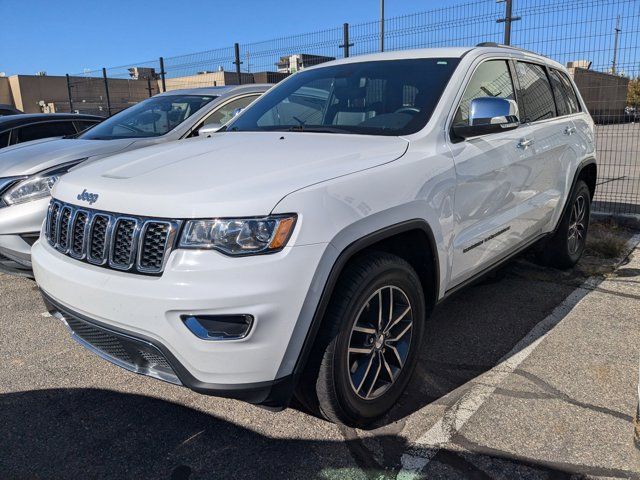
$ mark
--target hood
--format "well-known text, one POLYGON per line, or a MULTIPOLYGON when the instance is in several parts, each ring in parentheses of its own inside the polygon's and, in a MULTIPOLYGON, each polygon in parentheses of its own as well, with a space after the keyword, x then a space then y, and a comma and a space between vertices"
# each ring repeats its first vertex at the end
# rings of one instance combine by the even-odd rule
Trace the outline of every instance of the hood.
POLYGON ((92 208, 113 212, 152 217, 182 218, 252 216, 268 214, 283 197, 292 192, 310 185, 390 162, 402 156, 408 147, 408 142, 400 137, 290 132, 229 132, 215 135, 211 138, 153 146, 112 156, 84 165, 64 176, 54 187, 53 196, 60 200, 82 205, 78 198, 84 190, 98 196, 92 208))
POLYGON ((16 145, 0 150, 0 178, 13 176, 30 175, 60 164, 92 156, 115 153, 127 147, 133 143, 132 139, 104 140, 58 139, 37 140, 16 145))

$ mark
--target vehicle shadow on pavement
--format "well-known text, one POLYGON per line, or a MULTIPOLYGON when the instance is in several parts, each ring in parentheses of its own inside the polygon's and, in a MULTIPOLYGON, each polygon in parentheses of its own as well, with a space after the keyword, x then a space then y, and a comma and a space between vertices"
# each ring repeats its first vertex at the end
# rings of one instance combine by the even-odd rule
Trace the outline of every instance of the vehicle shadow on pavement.
MULTIPOLYGON (((98 389, 48 389, 7 394, 0 396, 2 427, 0 439, 0 469, 4 480, 32 478, 151 479, 192 480, 197 478, 234 479, 394 478, 396 468, 366 451, 358 453, 359 446, 348 439, 344 441, 292 439, 275 439, 194 409, 160 399, 145 396, 98 389)), ((497 468, 502 472, 526 470, 537 474, 536 478, 570 478, 569 473, 525 460, 502 458, 492 455, 481 455, 443 450, 433 460, 429 467, 447 478, 487 478, 486 469, 497 468)), ((399 436, 382 439, 402 451, 407 447, 399 436)))

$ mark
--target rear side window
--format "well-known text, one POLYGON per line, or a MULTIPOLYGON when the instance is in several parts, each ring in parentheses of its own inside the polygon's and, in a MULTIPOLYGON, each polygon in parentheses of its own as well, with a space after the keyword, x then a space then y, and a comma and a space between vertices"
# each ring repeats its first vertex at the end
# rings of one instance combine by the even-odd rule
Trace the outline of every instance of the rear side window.
POLYGON ((554 97, 545 70, 540 65, 522 62, 516 62, 516 70, 521 90, 520 101, 521 119, 522 123, 527 123, 552 118, 556 115, 554 97))
POLYGON ((551 82, 556 100, 558 111, 558 115, 567 115, 579 112, 580 109, 576 94, 568 77, 564 73, 551 68, 550 73, 551 82))
POLYGON ((17 134, 17 142, 20 143, 38 139, 75 134, 76 130, 72 121, 57 122, 47 122, 21 127, 13 131, 17 134))
POLYGON ((204 124, 216 124, 223 125, 229 122, 234 116, 234 112, 238 109, 245 109, 250 103, 256 99, 259 95, 251 95, 232 100, 214 112, 205 120, 204 124))
POLYGON ((82 120, 78 121, 75 121, 76 127, 78 132, 81 132, 88 129, 88 128, 92 127, 98 123, 100 123, 98 121, 82 120))
POLYGON ((0 148, 6 147, 9 144, 10 130, 4 132, 0 132, 0 148))
POLYGON ((459 107, 454 118, 454 124, 468 124, 470 104, 472 100, 482 97, 494 97, 515 100, 514 89, 510 72, 506 60, 491 60, 485 62, 478 66, 468 84, 464 93, 459 107))

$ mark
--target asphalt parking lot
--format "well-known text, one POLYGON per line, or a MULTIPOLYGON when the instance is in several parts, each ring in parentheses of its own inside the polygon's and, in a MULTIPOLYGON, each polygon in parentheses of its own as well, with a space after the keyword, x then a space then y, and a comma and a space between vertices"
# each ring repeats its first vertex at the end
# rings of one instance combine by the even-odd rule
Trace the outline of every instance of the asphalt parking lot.
MULTIPOLYGON (((128 373, 97 358, 70 339, 63 325, 46 314, 33 280, 0 275, 0 479, 90 478, 185 479, 410 478, 640 478, 640 452, 633 445, 633 420, 637 399, 638 360, 640 353, 640 250, 636 249, 625 259, 603 260, 587 257, 573 273, 558 272, 535 266, 525 256, 483 282, 440 304, 429 324, 426 344, 411 385, 397 407, 376 428, 366 431, 334 426, 293 407, 277 414, 236 401, 202 396, 176 386, 128 373)), ((640 241, 640 236, 623 233, 628 247, 640 241)))
POLYGON ((607 212, 613 212, 629 214, 640 214, 640 123, 620 123, 622 124, 602 125, 596 125, 596 147, 598 155, 599 175, 595 199, 595 209, 607 212))

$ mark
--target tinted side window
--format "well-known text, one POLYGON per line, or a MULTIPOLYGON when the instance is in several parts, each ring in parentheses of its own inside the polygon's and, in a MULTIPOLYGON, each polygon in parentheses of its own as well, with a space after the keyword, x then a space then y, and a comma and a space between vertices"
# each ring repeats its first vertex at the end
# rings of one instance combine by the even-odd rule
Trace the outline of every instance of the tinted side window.
POLYGON ((550 76, 554 94, 556 99, 559 115, 566 115, 576 113, 580 111, 580 109, 576 94, 570 81, 565 74, 552 68, 550 76))
POLYGON ((216 124, 223 125, 230 121, 233 117, 234 111, 238 109, 242 109, 246 107, 260 95, 252 95, 235 99, 226 104, 214 112, 205 120, 204 124, 216 124))
POLYGON ((471 100, 482 97, 496 97, 515 100, 514 90, 510 72, 506 61, 502 60, 491 60, 483 63, 476 69, 464 93, 459 107, 454 118, 454 123, 459 124, 461 123, 466 124, 468 123, 471 100))
POLYGON ((9 131, 1 132, 0 135, 0 148, 2 148, 8 146, 10 134, 10 129, 9 131))
POLYGON ((63 122, 46 122, 18 128, 13 132, 17 132, 17 142, 20 143, 32 140, 75 134, 76 131, 72 121, 65 121, 63 122))
POLYGON ((516 68, 517 74, 520 85, 522 102, 521 109, 521 121, 524 123, 533 122, 554 117, 556 113, 553 94, 544 68, 539 65, 521 62, 516 62, 516 68))

